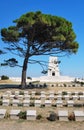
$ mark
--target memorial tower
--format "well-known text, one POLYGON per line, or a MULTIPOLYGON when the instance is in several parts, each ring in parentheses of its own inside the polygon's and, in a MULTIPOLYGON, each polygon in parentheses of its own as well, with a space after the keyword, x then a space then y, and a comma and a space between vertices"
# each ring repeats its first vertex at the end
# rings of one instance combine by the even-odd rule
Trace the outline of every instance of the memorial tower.
POLYGON ((60 76, 59 65, 60 61, 58 61, 58 58, 53 56, 50 56, 49 59, 48 72, 48 76, 60 76))

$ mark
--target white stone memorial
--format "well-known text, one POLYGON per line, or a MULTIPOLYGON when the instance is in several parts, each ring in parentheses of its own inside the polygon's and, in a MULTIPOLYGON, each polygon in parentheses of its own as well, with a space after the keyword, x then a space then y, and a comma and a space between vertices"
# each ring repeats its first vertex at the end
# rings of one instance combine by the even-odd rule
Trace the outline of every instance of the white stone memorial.
POLYGON ((53 94, 54 96, 54 91, 49 91, 49 94, 53 94))
POLYGON ((59 68, 58 64, 59 64, 57 57, 51 57, 50 55, 49 61, 48 74, 48 76, 60 76, 59 68))
POLYGON ((4 118, 6 113, 6 109, 0 109, 0 119, 3 119, 4 118))
POLYGON ((24 97, 25 100, 30 100, 30 95, 25 94, 24 97))
POLYGON ((8 94, 3 94, 3 99, 8 99, 9 98, 8 94))
POLYGON ((58 110, 58 113, 59 121, 68 121, 68 111, 66 110, 58 110))
POLYGON ((35 96, 36 91, 32 91, 31 94, 32 97, 36 97, 35 96))
POLYGON ((50 100, 53 100, 54 98, 54 94, 50 94, 49 97, 50 100))
POLYGON ((14 106, 19 106, 17 105, 21 102, 17 99, 13 99, 12 102, 13 107, 14 106))
POLYGON ((28 108, 30 104, 30 100, 23 100, 23 106, 28 106, 28 108))
POLYGON ((71 93, 69 90, 67 93, 70 97, 71 93))
POLYGON ((74 101, 72 100, 68 100, 67 103, 68 107, 73 107, 74 105, 74 101))
POLYGON ((57 100, 56 102, 56 106, 59 107, 63 107, 63 101, 61 100, 57 100))
POLYGON ((27 120, 36 120, 36 110, 27 110, 27 114, 26 117, 27 115, 27 120))
POLYGON ((50 107, 52 102, 51 100, 45 100, 45 107, 50 107))
POLYGON ((10 119, 19 119, 18 113, 19 115, 20 111, 21 110, 17 110, 15 109, 16 110, 13 109, 11 110, 10 111, 10 119))
POLYGON ((30 93, 28 91, 24 91, 24 95, 28 95, 30 93))
POLYGON ((15 96, 18 96, 20 92, 19 91, 15 91, 15 96))
POLYGON ((9 98, 12 99, 14 99, 15 95, 11 94, 9 98))
POLYGON ((62 95, 58 95, 56 96, 57 100, 62 100, 62 95))
POLYGON ((78 95, 78 92, 76 90, 75 95, 78 95))
POLYGON ((1 102, 3 102, 3 106, 8 106, 9 104, 9 99, 5 99, 1 102))
POLYGON ((24 99, 23 98, 23 95, 19 95, 16 97, 20 100, 24 99))
POLYGON ((64 95, 64 99, 67 100, 69 100, 70 96, 68 95, 64 95))
POLYGON ((48 71, 48 75, 46 76, 41 76, 40 79, 38 77, 38 80, 40 80, 40 82, 71 82, 75 80, 75 78, 67 76, 64 76, 60 75, 59 65, 60 61, 58 61, 58 57, 52 56, 50 56, 49 59, 48 71))
POLYGON ((46 95, 45 94, 41 94, 40 96, 41 100, 45 100, 46 99, 46 95))
POLYGON ((72 96, 73 100, 78 100, 78 96, 76 95, 74 95, 72 96))
POLYGON ((57 93, 58 95, 62 95, 62 91, 58 91, 57 93))
POLYGON ((12 92, 10 91, 6 91, 6 95, 7 94, 10 96, 12 92))
POLYGON ((84 101, 84 95, 80 95, 79 98, 81 101, 84 101))
POLYGON ((84 111, 78 110, 79 111, 75 110, 74 109, 75 119, 77 121, 84 121, 84 111))
POLYGON ((41 105, 41 100, 35 100, 35 107, 40 107, 41 105))

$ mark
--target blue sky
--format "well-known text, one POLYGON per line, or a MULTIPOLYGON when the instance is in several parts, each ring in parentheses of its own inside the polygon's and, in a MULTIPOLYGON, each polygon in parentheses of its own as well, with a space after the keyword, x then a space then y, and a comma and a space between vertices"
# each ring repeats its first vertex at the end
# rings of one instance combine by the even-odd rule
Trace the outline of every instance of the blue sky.
MULTIPOLYGON (((76 55, 71 55, 68 57, 62 57, 58 59, 61 60, 60 69, 62 75, 67 75, 76 77, 80 77, 80 78, 84 77, 84 62, 83 58, 84 54, 84 18, 83 14, 84 10, 84 0, 1 0, 0 3, 0 29, 6 27, 10 26, 13 24, 12 21, 20 17, 21 15, 31 11, 38 11, 38 10, 42 11, 42 13, 54 15, 63 17, 72 22, 74 31, 75 31, 77 37, 76 39, 79 44, 79 49, 76 55)), ((6 75, 16 77, 21 76, 21 68, 15 67, 17 68, 4 67, 0 67, 0 76, 2 75, 6 75)), ((41 67, 37 64, 33 65, 29 65, 28 68, 27 72, 27 76, 36 77, 40 76, 42 75, 41 71, 42 71, 41 67)), ((11 58, 13 56, 10 54, 6 54, 8 55, 4 55, 0 56, 0 62, 4 60, 5 59, 11 58)), ((36 59, 42 59, 48 61, 49 56, 45 57, 41 56, 40 57, 36 57, 36 59)), ((0 49, 4 47, 4 45, 0 36, 0 49)), ((23 59, 18 57, 17 57, 17 58, 20 62, 22 65, 23 59)))

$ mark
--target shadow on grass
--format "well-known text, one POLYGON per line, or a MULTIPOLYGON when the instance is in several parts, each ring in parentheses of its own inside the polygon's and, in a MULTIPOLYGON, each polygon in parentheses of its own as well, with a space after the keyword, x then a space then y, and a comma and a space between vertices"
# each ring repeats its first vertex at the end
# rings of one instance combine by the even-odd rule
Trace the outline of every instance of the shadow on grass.
MULTIPOLYGON (((6 84, 0 84, 0 89, 8 89, 6 88, 10 89, 17 88, 18 89, 22 89, 20 84, 8 84, 4 83, 6 84)), ((26 88, 24 89, 33 89, 37 88, 40 89, 47 88, 47 85, 44 83, 43 85, 39 84, 36 84, 30 83, 24 87, 26 88)))
POLYGON ((7 89, 11 88, 9 89, 16 88, 20 88, 20 86, 16 84, 0 84, 0 89, 6 89, 9 88, 7 89))

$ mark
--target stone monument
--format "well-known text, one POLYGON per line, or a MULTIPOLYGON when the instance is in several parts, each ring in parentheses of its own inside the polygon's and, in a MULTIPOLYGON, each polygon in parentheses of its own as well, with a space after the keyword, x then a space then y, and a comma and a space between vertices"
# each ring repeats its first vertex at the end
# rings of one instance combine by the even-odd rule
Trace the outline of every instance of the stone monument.
POLYGON ((58 58, 53 56, 50 56, 49 59, 48 71, 48 75, 46 76, 41 76, 39 80, 41 81, 39 82, 70 82, 74 81, 75 78, 67 76, 64 76, 60 75, 59 65, 60 61, 58 61, 58 58))
POLYGON ((48 76, 60 76, 59 67, 59 63, 60 63, 57 58, 58 57, 54 57, 50 56, 49 61, 48 72, 48 76))

